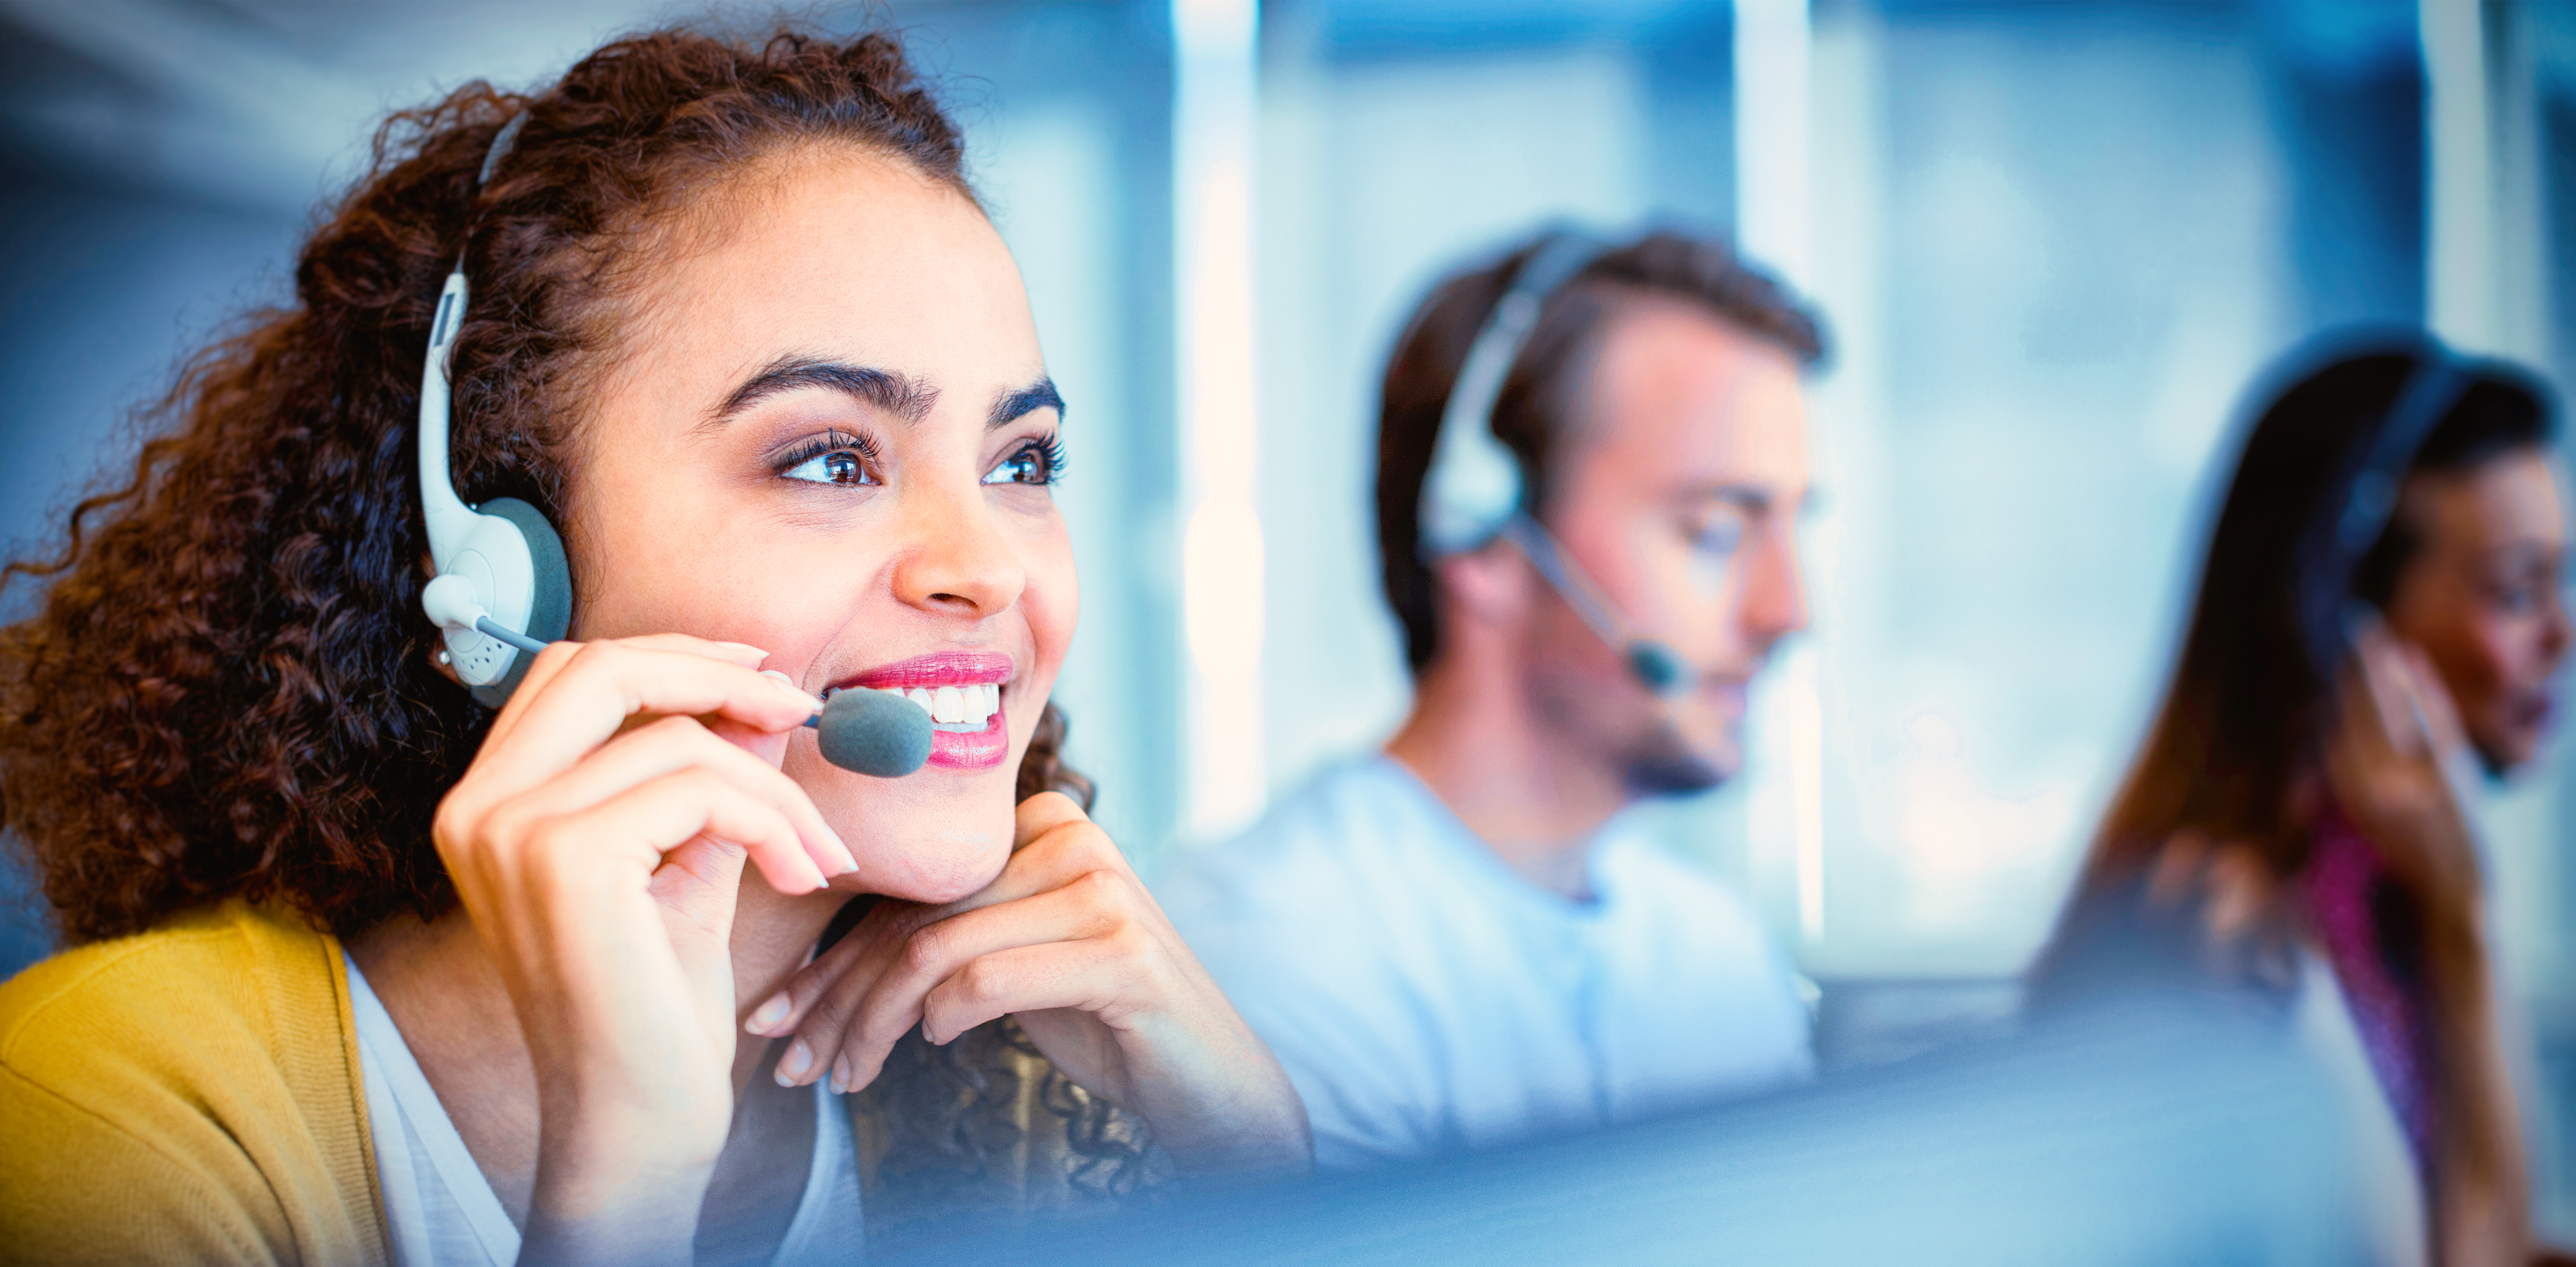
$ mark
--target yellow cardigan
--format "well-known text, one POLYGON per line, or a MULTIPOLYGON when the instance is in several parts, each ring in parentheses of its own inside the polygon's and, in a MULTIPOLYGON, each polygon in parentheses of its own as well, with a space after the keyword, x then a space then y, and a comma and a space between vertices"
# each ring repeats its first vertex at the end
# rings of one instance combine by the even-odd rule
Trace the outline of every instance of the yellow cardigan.
POLYGON ((11 1260, 40 1263, 233 1263, 382 1264, 389 1260, 345 967, 337 940, 280 916, 234 902, 137 936, 78 948, 29 968, 0 988, 0 1243, 11 1260))
MULTIPOLYGON (((290 916, 235 900, 128 938, 81 947, 31 967, 0 987, 0 1262, 379 1265, 390 1257, 343 953, 337 940, 290 916)), ((1064 1123, 1037 1103, 1046 1063, 1032 1056, 1018 1061, 1020 1142, 987 1179, 999 1215, 1075 1204, 1064 1123)), ((851 1096, 865 1198, 874 1195, 888 1140, 864 1096, 851 1096)), ((867 1203, 872 1236, 890 1212, 867 1203)))

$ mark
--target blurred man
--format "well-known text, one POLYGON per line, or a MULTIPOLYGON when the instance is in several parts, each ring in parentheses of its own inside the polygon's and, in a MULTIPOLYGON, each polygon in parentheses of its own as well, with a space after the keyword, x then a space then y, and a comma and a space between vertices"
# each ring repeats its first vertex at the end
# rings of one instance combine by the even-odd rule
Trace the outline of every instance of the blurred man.
POLYGON ((1811 1067, 1808 1021, 1790 964, 1740 898, 1616 821, 1641 798, 1712 788, 1740 767, 1746 687, 1774 643, 1806 620, 1792 530, 1808 486, 1801 374, 1822 352, 1817 320, 1722 245, 1660 234, 1616 249, 1553 234, 1433 289, 1402 334, 1384 379, 1377 493, 1385 594, 1403 624, 1417 693, 1411 713, 1383 753, 1327 771, 1235 842, 1182 861, 1159 889, 1166 908, 1222 985, 1287 1066, 1310 1111, 1322 1166, 1348 1167, 1615 1123, 1805 1078, 1811 1067))

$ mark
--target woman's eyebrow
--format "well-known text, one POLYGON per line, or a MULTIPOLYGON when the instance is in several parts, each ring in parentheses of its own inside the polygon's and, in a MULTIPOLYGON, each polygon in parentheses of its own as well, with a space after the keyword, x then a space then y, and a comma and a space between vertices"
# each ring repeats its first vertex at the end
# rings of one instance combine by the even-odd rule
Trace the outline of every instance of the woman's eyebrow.
POLYGON ((819 358, 792 355, 781 357, 737 386, 702 427, 717 428, 761 400, 781 393, 817 386, 836 390, 911 423, 925 417, 936 402, 938 390, 896 372, 823 360, 819 358))
POLYGON ((999 429, 1032 412, 1049 408, 1056 410, 1061 418, 1066 407, 1051 379, 1042 377, 1034 384, 1006 394, 998 398, 988 416, 986 427, 988 431, 999 429))

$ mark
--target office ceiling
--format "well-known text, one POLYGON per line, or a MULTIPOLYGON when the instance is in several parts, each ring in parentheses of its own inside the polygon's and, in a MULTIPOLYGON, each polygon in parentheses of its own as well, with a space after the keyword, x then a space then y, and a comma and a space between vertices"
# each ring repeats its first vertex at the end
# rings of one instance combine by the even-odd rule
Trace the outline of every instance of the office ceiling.
POLYGON ((617 31, 671 17, 740 12, 756 22, 777 14, 778 6, 720 0, 712 5, 623 0, 385 2, 381 0, 0 0, 0 122, 15 157, 98 181, 254 211, 299 214, 356 170, 376 119, 480 75, 508 87, 535 82, 617 31))

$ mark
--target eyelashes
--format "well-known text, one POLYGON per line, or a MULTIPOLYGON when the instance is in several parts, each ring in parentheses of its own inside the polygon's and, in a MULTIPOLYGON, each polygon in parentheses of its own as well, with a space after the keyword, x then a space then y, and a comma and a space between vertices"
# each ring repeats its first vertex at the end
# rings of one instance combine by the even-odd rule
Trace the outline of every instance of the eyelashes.
POLYGON ((1060 434, 1051 433, 1025 443, 987 473, 982 482, 987 485, 1016 484, 1045 487, 1061 482, 1065 465, 1065 453, 1060 434))
POLYGON ((833 431, 795 446, 774 460, 775 470, 782 477, 798 481, 848 487, 875 485, 882 482, 877 473, 881 468, 877 446, 868 437, 833 431))
MULTIPOLYGON (((795 481, 841 487, 862 487, 882 484, 882 464, 878 448, 871 438, 835 430, 797 445, 774 458, 771 465, 778 476, 795 481)), ((980 481, 986 485, 1052 486, 1061 480, 1066 464, 1065 449, 1060 434, 1051 433, 1027 441, 996 465, 980 481)))

